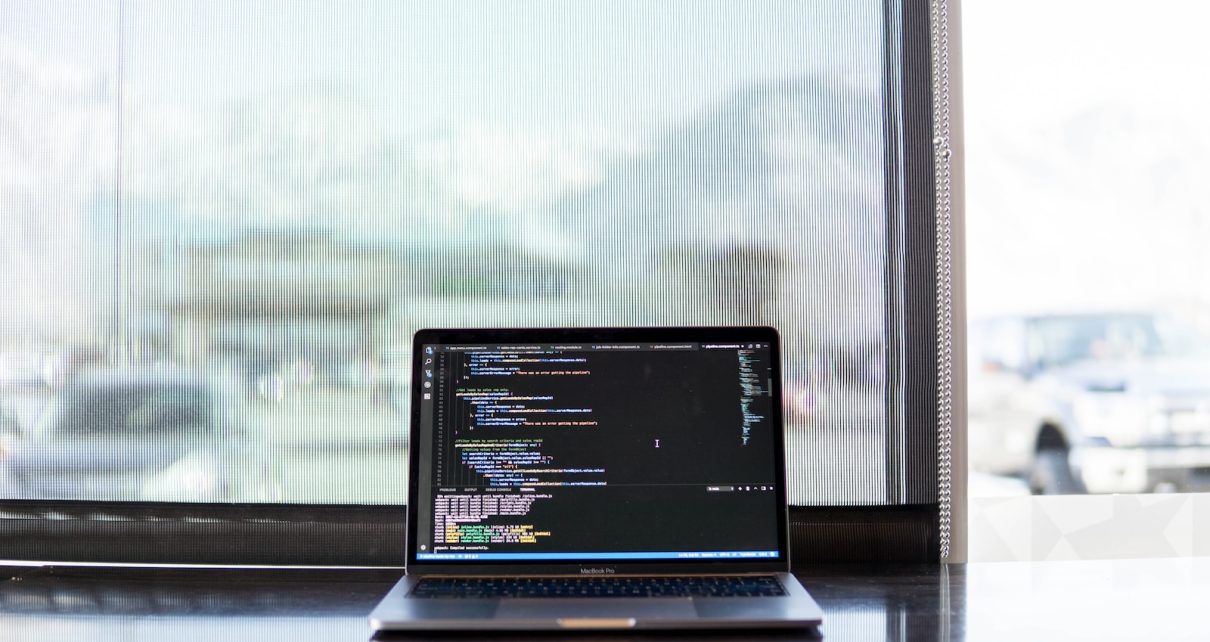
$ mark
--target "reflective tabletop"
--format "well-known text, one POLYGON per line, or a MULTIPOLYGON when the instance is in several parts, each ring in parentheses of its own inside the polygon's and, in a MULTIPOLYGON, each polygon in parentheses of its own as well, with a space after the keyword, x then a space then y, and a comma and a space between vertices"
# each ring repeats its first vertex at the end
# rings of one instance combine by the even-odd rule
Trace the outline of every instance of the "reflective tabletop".
MULTIPOLYGON (((715 633, 704 636, 714 640, 766 639, 889 640, 1210 640, 1210 558, 942 565, 819 567, 797 573, 825 611, 825 625, 818 631, 783 631, 760 635, 715 633)), ((284 640, 368 640, 371 636, 365 617, 398 576, 398 571, 364 570, 131 569, 0 567, 0 639, 6 640, 284 640)), ((547 640, 686 639, 691 635, 542 635, 547 640)), ((534 636, 492 636, 494 640, 529 639, 534 636)), ((473 638, 444 635, 441 640, 473 638)), ((411 635, 399 639, 434 639, 411 635)))

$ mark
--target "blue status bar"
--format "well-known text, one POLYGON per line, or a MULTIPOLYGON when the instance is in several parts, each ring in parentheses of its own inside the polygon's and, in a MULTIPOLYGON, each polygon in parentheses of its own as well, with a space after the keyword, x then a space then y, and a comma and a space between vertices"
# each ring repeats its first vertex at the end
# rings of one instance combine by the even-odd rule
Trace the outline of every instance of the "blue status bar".
POLYGON ((608 560, 691 559, 769 559, 779 557, 778 551, 674 551, 670 552, 579 552, 537 553, 490 553, 468 552, 436 553, 421 553, 417 555, 417 560, 608 560))

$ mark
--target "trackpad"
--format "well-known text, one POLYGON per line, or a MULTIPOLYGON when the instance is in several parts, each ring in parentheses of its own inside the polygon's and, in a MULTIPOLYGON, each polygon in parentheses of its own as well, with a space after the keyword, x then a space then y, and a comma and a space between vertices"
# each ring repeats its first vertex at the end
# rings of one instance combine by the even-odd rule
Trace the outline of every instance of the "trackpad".
POLYGON ((564 626, 574 627, 577 621, 615 620, 620 623, 629 620, 687 620, 696 619, 697 615, 691 600, 687 598, 643 598, 639 599, 617 598, 558 598, 554 599, 506 599, 501 601, 495 615, 495 619, 542 620, 560 620, 564 626))

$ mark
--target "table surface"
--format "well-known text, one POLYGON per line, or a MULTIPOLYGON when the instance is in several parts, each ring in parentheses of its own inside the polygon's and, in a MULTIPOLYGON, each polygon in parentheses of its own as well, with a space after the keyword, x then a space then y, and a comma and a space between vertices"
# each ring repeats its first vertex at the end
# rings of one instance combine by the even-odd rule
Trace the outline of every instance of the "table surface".
MULTIPOLYGON (((825 610, 825 622, 820 632, 825 640, 1210 640, 1210 558, 1177 559, 814 568, 797 574, 825 610)), ((289 640, 293 642, 370 639, 366 616, 399 575, 398 571, 368 570, 88 569, 0 567, 0 638, 6 642, 22 640, 222 640, 289 640)), ((819 639, 808 630, 769 633, 708 634, 710 640, 782 640, 819 639)), ((693 635, 615 635, 551 634, 542 640, 680 640, 693 635)), ((409 640, 466 640, 467 636, 402 636, 409 640)), ((528 636, 491 636, 493 640, 533 639, 528 636)))

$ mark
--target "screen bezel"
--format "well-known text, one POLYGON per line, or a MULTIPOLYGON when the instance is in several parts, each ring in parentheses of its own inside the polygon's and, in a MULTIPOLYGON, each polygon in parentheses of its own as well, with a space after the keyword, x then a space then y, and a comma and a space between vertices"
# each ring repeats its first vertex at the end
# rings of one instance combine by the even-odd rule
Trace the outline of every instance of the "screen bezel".
POLYGON ((687 560, 628 561, 624 560, 542 561, 479 561, 471 562, 418 560, 416 546, 419 487, 419 447, 409 447, 406 549, 407 574, 492 575, 586 575, 585 569, 601 569, 603 575, 639 573, 643 574, 660 573, 775 572, 789 570, 788 513, 781 386, 780 343, 777 329, 770 327, 647 327, 638 328, 454 329, 425 329, 416 332, 413 338, 413 383, 411 393, 409 445, 421 444, 420 387, 423 352, 422 346, 427 344, 470 345, 489 343, 654 342, 760 342, 769 344, 773 397, 772 424, 780 429, 774 430, 775 477, 777 506, 777 559, 687 560))

